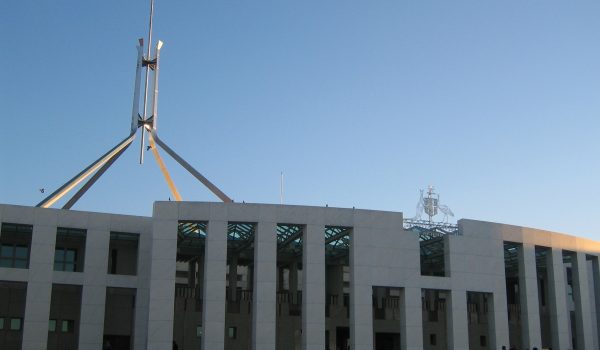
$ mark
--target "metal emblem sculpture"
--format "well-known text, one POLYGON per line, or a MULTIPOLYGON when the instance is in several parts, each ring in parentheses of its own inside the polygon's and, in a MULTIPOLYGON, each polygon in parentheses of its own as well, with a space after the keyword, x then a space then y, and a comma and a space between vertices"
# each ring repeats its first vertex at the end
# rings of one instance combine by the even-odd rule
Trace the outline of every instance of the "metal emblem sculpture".
POLYGON ((158 111, 157 107, 158 95, 159 59, 163 42, 159 40, 156 45, 153 58, 151 55, 153 15, 154 11, 154 0, 150 0, 150 14, 147 51, 143 56, 144 40, 140 38, 137 48, 136 72, 130 134, 123 140, 35 206, 48 208, 92 174, 94 174, 73 196, 61 209, 70 209, 76 202, 106 171, 124 152, 131 144, 135 138, 138 129, 141 129, 140 158, 140 164, 143 164, 143 154, 145 146, 145 138, 147 133, 149 146, 157 162, 175 200, 180 201, 181 197, 158 151, 157 145, 160 147, 213 193, 224 202, 233 202, 231 198, 226 195, 182 158, 159 138, 157 132, 157 123, 158 111), (139 114, 141 75, 142 69, 145 69, 145 79, 143 103, 143 113, 139 114), (148 115, 149 99, 149 86, 151 75, 153 82, 153 89, 150 115, 148 115))
POLYGON ((439 199, 439 194, 435 193, 433 186, 428 186, 427 197, 424 197, 424 190, 420 190, 420 198, 417 207, 416 214, 413 220, 420 220, 424 211, 428 216, 428 221, 431 222, 433 217, 438 214, 438 210, 444 214, 443 222, 447 222, 449 217, 453 217, 454 214, 447 205, 440 204, 439 199))

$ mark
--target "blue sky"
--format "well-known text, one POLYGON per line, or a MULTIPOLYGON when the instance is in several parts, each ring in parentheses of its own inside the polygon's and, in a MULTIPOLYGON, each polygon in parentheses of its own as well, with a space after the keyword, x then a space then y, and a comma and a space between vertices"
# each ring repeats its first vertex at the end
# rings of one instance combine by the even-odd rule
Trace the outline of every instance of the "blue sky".
MULTIPOLYGON (((279 172, 285 172, 285 203, 403 211, 407 217, 413 216, 420 189, 432 184, 459 218, 471 218, 542 228, 600 240, 598 225, 600 98, 600 1, 261 1, 156 1, 155 35, 166 43, 162 50, 159 108, 161 138, 236 201, 279 203, 279 172)), ((8 0, 0 2, 0 65, 1 145, 0 198, 1 203, 35 205, 44 197, 37 189, 54 190, 127 135, 131 108, 137 37, 146 37, 149 1, 50 1, 8 0)), ((149 151, 144 166, 137 164, 139 136, 134 144, 73 209, 150 215, 152 201, 168 199, 170 193, 149 151)), ((209 201, 218 200, 170 159, 165 159, 184 200, 209 201)))

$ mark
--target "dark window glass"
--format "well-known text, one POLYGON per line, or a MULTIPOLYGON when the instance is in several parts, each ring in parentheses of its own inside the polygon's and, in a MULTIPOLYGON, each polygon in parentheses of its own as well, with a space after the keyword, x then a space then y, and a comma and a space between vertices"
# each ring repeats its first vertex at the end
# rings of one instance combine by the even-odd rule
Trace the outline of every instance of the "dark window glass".
POLYGON ((15 331, 20 331, 21 329, 22 323, 22 319, 20 318, 12 318, 10 321, 10 330, 15 331))
POLYGON ((28 248, 24 246, 16 246, 15 249, 15 257, 18 258, 22 259, 26 259, 28 254, 28 248))
POLYGON ((74 320, 63 320, 61 324, 61 332, 66 333, 72 333, 74 330, 74 320))
POLYGON ((56 320, 54 319, 50 319, 49 322, 49 332, 55 332, 56 330, 56 320))
POLYGON ((72 272, 76 271, 77 251, 74 249, 70 249, 57 247, 55 251, 54 270, 57 271, 67 271, 72 272))
POLYGON ((237 335, 237 327, 229 327, 228 330, 228 337, 231 339, 236 339, 237 335))
POLYGON ((0 248, 0 267, 23 268, 27 268, 28 258, 28 253, 29 249, 28 246, 6 243, 8 244, 2 244, 0 248))

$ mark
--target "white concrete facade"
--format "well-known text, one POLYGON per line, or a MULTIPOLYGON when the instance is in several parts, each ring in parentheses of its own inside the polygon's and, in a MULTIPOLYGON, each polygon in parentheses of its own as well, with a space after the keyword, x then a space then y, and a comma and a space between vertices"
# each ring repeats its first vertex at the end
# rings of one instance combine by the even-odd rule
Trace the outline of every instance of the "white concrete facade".
POLYGON ((591 349, 598 344, 599 334, 598 327, 600 275, 598 266, 599 242, 562 234, 508 225, 462 219, 458 223, 460 235, 444 237, 446 273, 443 277, 421 275, 419 236, 403 229, 403 213, 338 208, 236 203, 175 202, 155 202, 152 218, 4 205, 0 205, 0 222, 33 226, 28 269, 0 268, 0 281, 28 283, 21 341, 24 349, 46 349, 51 292, 53 283, 82 286, 78 349, 101 349, 104 339, 106 288, 128 288, 136 291, 132 345, 133 349, 169 350, 173 348, 173 339, 178 221, 201 221, 207 223, 206 245, 202 271, 196 274, 202 281, 202 349, 224 350, 226 333, 227 239, 227 224, 231 222, 248 222, 256 225, 252 279, 253 289, 250 348, 275 350, 277 333, 276 298, 278 276, 276 226, 283 223, 300 225, 304 228, 302 246, 302 274, 301 349, 326 350, 326 268, 324 231, 326 226, 352 227, 349 254, 349 325, 351 350, 374 350, 373 287, 381 286, 400 289, 400 315, 398 323, 402 350, 427 349, 424 338, 421 290, 438 290, 446 292, 447 349, 469 349, 469 329, 467 293, 475 292, 488 294, 489 335, 485 347, 493 350, 515 345, 520 349, 542 349, 542 332, 535 248, 546 248, 548 300, 553 349, 574 349, 573 337, 578 350, 591 349), (56 232, 59 227, 86 229, 85 260, 83 272, 53 271, 56 232), (510 343, 504 248, 505 241, 519 245, 520 345, 510 343), (139 234, 136 275, 120 275, 107 273, 111 232, 139 234), (574 308, 569 310, 565 253, 570 259, 569 266, 572 276, 574 308), (575 317, 575 333, 571 334, 571 311, 575 317))

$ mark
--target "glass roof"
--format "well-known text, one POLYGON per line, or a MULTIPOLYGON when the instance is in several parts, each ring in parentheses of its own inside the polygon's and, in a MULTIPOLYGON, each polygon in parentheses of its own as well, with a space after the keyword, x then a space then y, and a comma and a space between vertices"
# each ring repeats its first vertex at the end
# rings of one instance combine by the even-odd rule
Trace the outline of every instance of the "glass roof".
POLYGON ((295 252, 300 252, 302 248, 302 244, 303 226, 299 225, 289 224, 277 224, 277 240, 278 250, 281 251, 283 250, 295 252))
POLYGON ((350 236, 352 229, 351 227, 333 226, 325 226, 325 252, 327 257, 334 258, 347 257, 349 252, 350 236))

